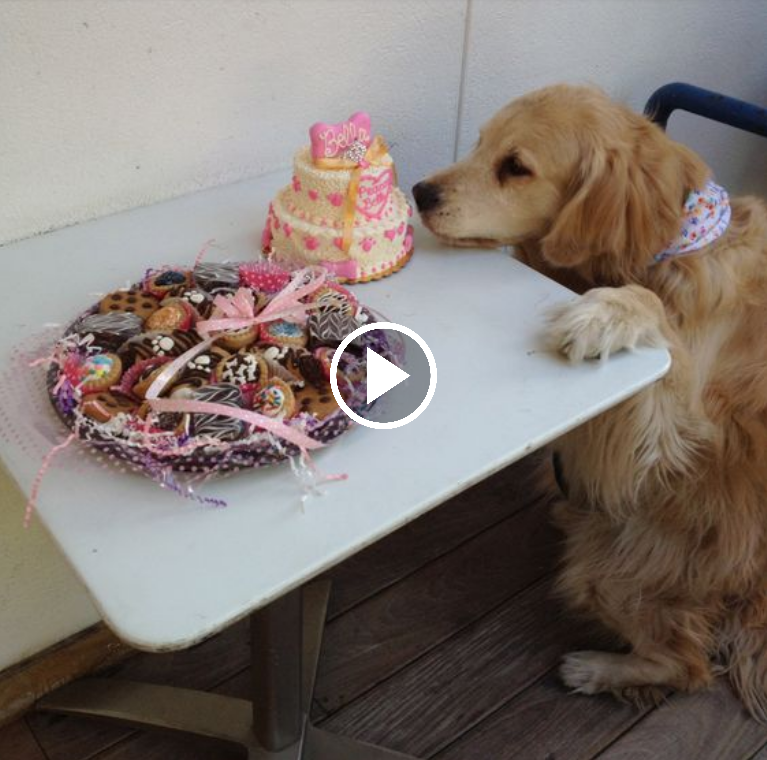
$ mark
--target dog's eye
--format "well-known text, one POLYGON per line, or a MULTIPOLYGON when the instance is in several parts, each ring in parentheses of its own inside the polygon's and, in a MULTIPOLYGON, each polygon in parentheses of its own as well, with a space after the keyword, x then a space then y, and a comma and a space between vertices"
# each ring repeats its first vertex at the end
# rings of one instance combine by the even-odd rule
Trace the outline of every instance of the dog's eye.
POLYGON ((504 158, 498 166, 496 171, 499 182, 503 183, 507 179, 511 177, 515 177, 532 176, 532 171, 522 164, 516 154, 511 154, 504 158))

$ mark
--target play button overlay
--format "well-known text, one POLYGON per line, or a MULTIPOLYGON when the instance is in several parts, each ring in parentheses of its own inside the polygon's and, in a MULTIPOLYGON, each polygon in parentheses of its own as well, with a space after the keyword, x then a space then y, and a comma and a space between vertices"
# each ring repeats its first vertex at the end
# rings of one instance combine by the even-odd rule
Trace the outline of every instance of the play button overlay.
POLYGON ((345 337, 334 354, 331 364, 330 377, 332 392, 341 409, 353 420, 364 426, 376 429, 391 429, 400 427, 416 419, 428 406, 436 389, 437 369, 433 354, 424 340, 410 328, 392 322, 374 322, 358 328, 345 337), (339 390, 337 373, 339 365, 353 341, 370 332, 375 334, 366 337, 365 364, 366 403, 372 407, 360 413, 353 411, 347 404, 339 390), (369 345, 385 347, 380 353, 369 345))
POLYGON ((367 379, 367 403, 369 404, 411 376, 410 375, 368 347, 366 353, 367 379))

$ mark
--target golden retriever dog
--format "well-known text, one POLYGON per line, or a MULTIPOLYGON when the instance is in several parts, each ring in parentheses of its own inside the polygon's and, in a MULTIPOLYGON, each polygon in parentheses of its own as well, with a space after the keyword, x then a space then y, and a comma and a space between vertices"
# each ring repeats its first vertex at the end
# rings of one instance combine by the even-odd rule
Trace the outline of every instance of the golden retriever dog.
POLYGON ((767 721, 767 206, 755 197, 733 199, 729 227, 716 241, 687 256, 657 257, 680 234, 689 192, 705 186, 710 170, 695 153, 670 139, 660 128, 592 88, 560 85, 540 90, 511 103, 482 127, 479 142, 465 159, 417 184, 413 194, 426 227, 451 244, 469 246, 514 245, 522 261, 579 291, 583 295, 553 312, 547 328, 553 347, 575 362, 641 346, 668 347, 673 366, 662 380, 556 442, 568 495, 556 515, 567 536, 559 587, 572 607, 597 618, 629 645, 624 653, 586 651, 567 654, 560 670, 565 684, 582 693, 610 692, 636 701, 657 700, 667 686, 688 692, 707 686, 718 672, 725 672, 753 716, 767 721))

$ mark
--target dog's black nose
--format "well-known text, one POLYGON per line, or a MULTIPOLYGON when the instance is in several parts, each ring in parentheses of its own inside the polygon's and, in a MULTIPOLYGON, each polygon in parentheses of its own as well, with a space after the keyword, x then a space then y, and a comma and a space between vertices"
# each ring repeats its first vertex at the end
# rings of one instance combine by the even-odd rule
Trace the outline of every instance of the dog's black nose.
POLYGON ((426 212, 433 209, 439 205, 441 201, 441 190, 438 185, 424 181, 415 184, 412 190, 417 207, 420 212, 426 212))

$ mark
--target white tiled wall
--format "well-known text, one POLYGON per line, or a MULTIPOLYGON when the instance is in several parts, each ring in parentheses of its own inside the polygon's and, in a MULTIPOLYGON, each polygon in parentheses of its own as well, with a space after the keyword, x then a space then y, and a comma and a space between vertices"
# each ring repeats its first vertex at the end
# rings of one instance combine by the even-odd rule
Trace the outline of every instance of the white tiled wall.
MULTIPOLYGON (((467 52, 457 153, 465 153, 476 139, 478 126, 506 102, 534 88, 560 81, 587 82, 598 85, 640 112, 650 94, 661 85, 675 81, 683 81, 767 106, 767 3, 760 0, 518 0, 471 0, 468 21, 467 52)), ((767 193, 767 140, 677 111, 669 121, 669 134, 699 151, 715 171, 720 181, 735 191, 767 193)))
MULTIPOLYGON (((392 145, 404 186, 467 151, 480 124, 511 97, 555 81, 592 81, 638 109, 657 86, 682 79, 767 105, 767 7, 764 0, 205 0, 1 0, 0 5, 0 244, 104 214, 286 166, 313 120, 340 120, 354 110, 366 108, 392 145)), ((8 484, 0 481, 0 669, 96 620, 94 611, 43 532, 25 533, 20 527, 23 506, 8 484)), ((700 150, 731 189, 767 191, 767 141, 685 116, 672 116, 670 132, 700 150)))

